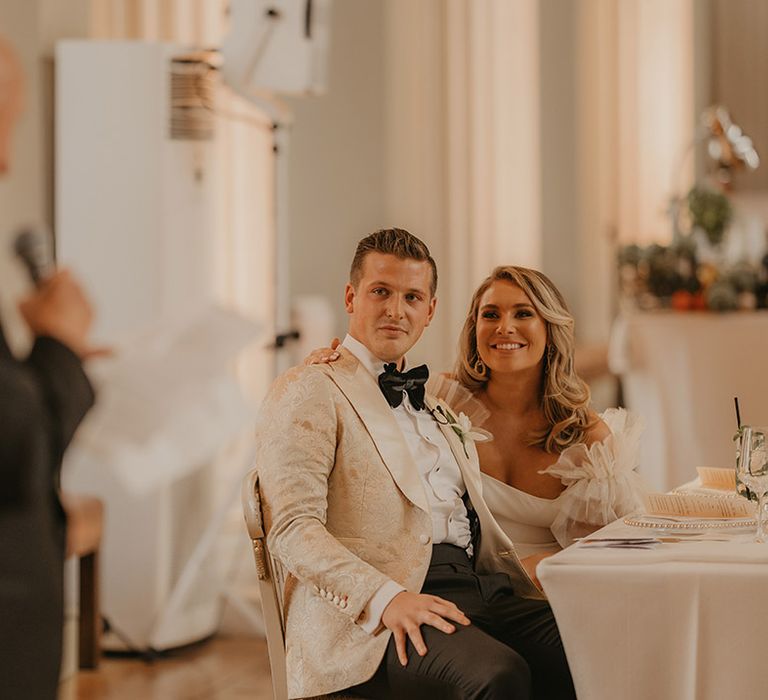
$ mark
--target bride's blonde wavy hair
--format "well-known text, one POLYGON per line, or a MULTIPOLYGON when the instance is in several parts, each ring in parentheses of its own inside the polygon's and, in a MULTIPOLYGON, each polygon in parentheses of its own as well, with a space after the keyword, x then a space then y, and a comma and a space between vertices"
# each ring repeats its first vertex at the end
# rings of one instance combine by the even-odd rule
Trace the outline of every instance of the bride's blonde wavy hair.
POLYGON ((576 373, 574 365, 574 320, 561 293, 545 275, 535 270, 516 266, 498 266, 481 284, 475 292, 460 336, 459 355, 454 372, 457 380, 474 394, 484 390, 492 372, 487 366, 481 374, 476 369, 479 359, 476 331, 480 300, 489 287, 496 281, 509 281, 522 289, 546 324, 547 348, 542 359, 544 366, 541 396, 541 405, 548 427, 531 435, 529 445, 540 447, 550 453, 559 453, 569 446, 584 442, 586 433, 594 423, 589 410, 590 388, 576 373))

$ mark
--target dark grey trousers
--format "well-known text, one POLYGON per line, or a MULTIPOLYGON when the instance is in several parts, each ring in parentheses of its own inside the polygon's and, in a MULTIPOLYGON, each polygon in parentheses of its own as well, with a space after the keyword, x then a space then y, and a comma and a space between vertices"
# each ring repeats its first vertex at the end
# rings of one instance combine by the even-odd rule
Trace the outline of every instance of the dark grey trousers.
POLYGON ((544 601, 525 600, 515 595, 507 574, 477 574, 464 550, 449 544, 434 545, 431 563, 422 591, 453 602, 471 619, 471 626, 456 625, 456 631, 450 635, 424 624, 421 629, 428 651, 422 658, 408 641, 408 664, 403 668, 399 662, 393 637, 380 667, 372 679, 352 689, 353 694, 371 698, 435 700, 511 700, 535 698, 543 700, 575 699, 574 687, 557 627, 549 604, 544 601))

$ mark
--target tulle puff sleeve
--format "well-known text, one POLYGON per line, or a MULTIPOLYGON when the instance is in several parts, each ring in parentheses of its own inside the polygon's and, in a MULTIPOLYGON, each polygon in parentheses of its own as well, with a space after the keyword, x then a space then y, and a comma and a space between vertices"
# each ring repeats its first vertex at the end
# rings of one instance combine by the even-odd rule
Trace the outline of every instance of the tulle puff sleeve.
POLYGON ((486 422, 490 415, 490 411, 465 387, 457 381, 445 375, 439 375, 429 379, 426 388, 427 393, 437 398, 441 399, 457 413, 464 413, 474 427, 480 427, 486 422))
POLYGON ((587 535, 606 524, 640 508, 645 488, 636 470, 639 463, 640 436, 643 430, 642 420, 623 409, 609 409, 600 416, 612 433, 603 442, 596 442, 588 447, 583 444, 574 445, 564 450, 557 462, 541 472, 560 478, 566 488, 558 499, 560 510, 551 527, 552 532, 561 546, 565 547, 571 544, 576 537, 587 535))

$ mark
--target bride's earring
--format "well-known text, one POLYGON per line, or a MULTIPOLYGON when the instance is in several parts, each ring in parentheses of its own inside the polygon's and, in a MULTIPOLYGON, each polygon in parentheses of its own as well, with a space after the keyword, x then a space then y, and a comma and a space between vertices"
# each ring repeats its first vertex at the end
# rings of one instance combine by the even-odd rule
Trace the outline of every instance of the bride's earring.
POLYGON ((480 358, 478 357, 473 366, 474 371, 483 378, 487 377, 486 376, 487 368, 480 358))

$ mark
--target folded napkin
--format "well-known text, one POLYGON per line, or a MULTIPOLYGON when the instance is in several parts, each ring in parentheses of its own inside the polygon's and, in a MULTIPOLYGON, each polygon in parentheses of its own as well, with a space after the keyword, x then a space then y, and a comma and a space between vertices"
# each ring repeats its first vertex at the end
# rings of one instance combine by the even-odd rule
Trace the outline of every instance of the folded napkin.
POLYGON ((702 488, 727 492, 735 493, 736 487, 735 468, 729 468, 697 467, 697 470, 702 488))

